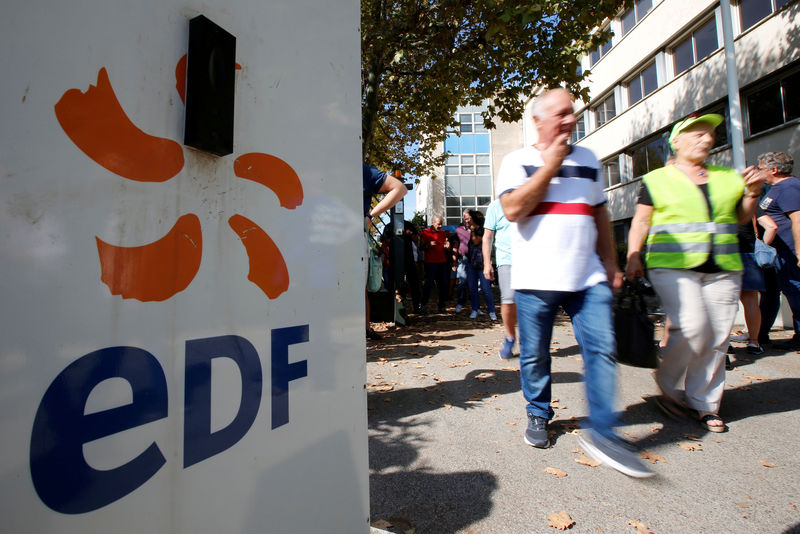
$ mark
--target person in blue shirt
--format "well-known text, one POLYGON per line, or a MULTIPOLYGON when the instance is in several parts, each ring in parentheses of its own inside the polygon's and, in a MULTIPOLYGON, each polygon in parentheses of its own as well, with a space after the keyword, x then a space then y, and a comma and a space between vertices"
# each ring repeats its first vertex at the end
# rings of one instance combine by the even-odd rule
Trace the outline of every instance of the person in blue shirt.
POLYGON ((484 226, 483 246, 484 266, 484 275, 487 280, 495 280, 495 274, 491 259, 492 246, 495 245, 495 260, 497 267, 497 277, 501 295, 501 313, 505 334, 504 342, 499 354, 502 359, 511 359, 515 340, 516 322, 517 318, 514 297, 514 291, 511 287, 510 277, 511 259, 511 235, 509 231, 511 224, 505 217, 500 200, 496 199, 488 206, 484 226))
POLYGON ((776 271, 780 288, 786 298, 792 312, 794 334, 791 340, 786 343, 773 344, 775 348, 786 350, 800 350, 800 262, 797 257, 800 249, 800 179, 792 175, 793 159, 789 154, 782 152, 769 152, 759 156, 758 161, 759 167, 767 176, 766 181, 771 186, 769 192, 764 196, 759 205, 764 215, 769 216, 777 226, 777 235, 771 244, 776 249, 778 258, 776 271))
POLYGON ((371 166, 362 163, 363 185, 363 211, 365 219, 365 256, 364 260, 365 268, 364 280, 365 284, 365 307, 366 335, 369 339, 377 340, 382 337, 374 331, 370 324, 370 312, 369 299, 366 290, 366 284, 369 253, 369 237, 366 233, 373 227, 372 220, 398 203, 405 196, 407 189, 400 179, 400 171, 395 171, 395 177, 371 166), (379 193, 385 195, 372 207, 372 196, 379 193))

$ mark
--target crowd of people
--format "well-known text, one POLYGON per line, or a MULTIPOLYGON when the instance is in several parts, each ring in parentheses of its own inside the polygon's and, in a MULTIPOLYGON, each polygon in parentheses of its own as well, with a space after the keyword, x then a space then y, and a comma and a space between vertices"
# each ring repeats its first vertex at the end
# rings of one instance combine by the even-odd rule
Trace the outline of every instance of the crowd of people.
POLYGON ((568 143, 576 123, 571 95, 564 89, 546 91, 534 102, 533 119, 538 135, 537 142, 506 155, 499 170, 495 200, 484 213, 465 211, 462 223, 450 236, 443 230, 441 216, 434 217, 429 228, 407 231, 416 258, 423 257, 425 280, 418 312, 424 312, 434 284, 438 289, 440 312, 453 296, 460 312, 469 295, 472 319, 480 315, 479 297, 482 293, 490 318, 496 319, 489 282, 496 280, 500 288, 504 337, 499 356, 511 358, 518 328, 521 385, 528 421, 524 442, 536 448, 549 448, 548 423, 552 419, 550 342, 556 314, 562 309, 569 315, 584 362, 586 394, 589 408, 588 431, 581 434, 582 447, 588 455, 632 477, 647 477, 653 474, 630 444, 618 435, 619 416, 615 408, 617 374, 612 304, 613 294, 626 280, 647 277, 654 287, 667 318, 655 380, 661 394, 653 399, 654 407, 675 419, 693 418, 709 432, 726 432, 727 426, 719 414, 724 390, 730 335, 740 299, 745 313, 747 352, 759 355, 770 342, 769 333, 778 311, 780 291, 784 294, 793 314, 794 335, 788 343, 774 345, 782 349, 800 350, 800 180, 792 175, 792 157, 780 151, 761 154, 757 164, 741 171, 706 163, 715 142, 715 129, 725 119, 717 114, 692 115, 673 125, 668 140, 674 156, 642 179, 629 237, 625 273, 620 270, 601 178, 601 164, 589 149, 568 143), (772 244, 778 257, 773 266, 757 260, 756 248, 772 244))
MULTIPOLYGON (((448 302, 455 300, 455 313, 461 313, 468 298, 471 308, 469 317, 473 319, 488 314, 488 318, 493 321, 497 320, 491 284, 484 271, 486 264, 491 270, 491 248, 485 254, 489 261, 484 261, 484 214, 477 210, 464 210, 462 223, 454 228, 443 227, 443 218, 437 215, 432 218, 431 224, 421 230, 412 221, 404 220, 403 243, 404 251, 403 284, 395 290, 405 299, 410 297, 412 302, 411 311, 418 315, 428 314, 431 295, 435 292, 437 299, 436 313, 446 313, 448 302), (480 296, 483 296, 486 312, 480 308, 480 296)), ((391 251, 394 229, 391 223, 385 226, 378 245, 379 253, 383 259, 384 275, 387 279, 384 286, 389 287, 388 279, 391 268, 391 251)))

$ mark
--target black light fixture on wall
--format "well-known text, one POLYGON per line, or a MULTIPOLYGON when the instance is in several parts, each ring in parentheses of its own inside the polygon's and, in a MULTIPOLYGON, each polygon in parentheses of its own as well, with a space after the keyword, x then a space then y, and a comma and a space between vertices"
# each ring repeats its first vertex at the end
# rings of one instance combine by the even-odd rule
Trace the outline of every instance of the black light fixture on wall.
POLYGON ((233 152, 235 77, 235 58, 236 38, 203 15, 190 19, 186 87, 186 107, 184 141, 185 145, 220 156, 224 156, 233 152))

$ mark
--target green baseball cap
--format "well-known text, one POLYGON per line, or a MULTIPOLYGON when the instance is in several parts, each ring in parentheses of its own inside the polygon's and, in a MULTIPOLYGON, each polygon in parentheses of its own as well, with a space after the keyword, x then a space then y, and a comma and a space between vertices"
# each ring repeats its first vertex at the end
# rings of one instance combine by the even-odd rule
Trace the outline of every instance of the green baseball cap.
POLYGON ((673 127, 668 139, 670 147, 674 150, 673 140, 681 133, 693 125, 701 122, 709 124, 715 128, 724 121, 723 115, 715 114, 708 114, 702 115, 692 114, 682 120, 677 122, 673 127))

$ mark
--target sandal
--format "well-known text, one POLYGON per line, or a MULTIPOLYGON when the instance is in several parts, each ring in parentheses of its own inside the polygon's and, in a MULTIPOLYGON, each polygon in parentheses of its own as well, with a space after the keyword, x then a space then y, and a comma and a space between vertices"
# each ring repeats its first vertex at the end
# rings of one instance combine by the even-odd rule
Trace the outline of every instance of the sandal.
POLYGON ((727 425, 725 425, 722 419, 716 414, 707 413, 699 417, 700 424, 707 430, 711 432, 718 433, 722 433, 727 431, 728 429, 727 425), (720 425, 714 425, 708 424, 712 421, 717 421, 723 424, 720 425))
POLYGON ((673 420, 678 421, 685 420, 687 416, 685 409, 682 405, 675 401, 665 395, 661 395, 660 397, 653 397, 652 399, 657 408, 661 411, 668 417, 673 420))

